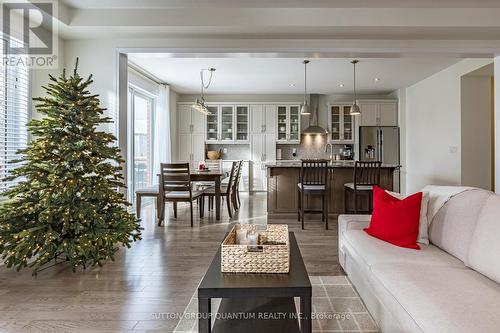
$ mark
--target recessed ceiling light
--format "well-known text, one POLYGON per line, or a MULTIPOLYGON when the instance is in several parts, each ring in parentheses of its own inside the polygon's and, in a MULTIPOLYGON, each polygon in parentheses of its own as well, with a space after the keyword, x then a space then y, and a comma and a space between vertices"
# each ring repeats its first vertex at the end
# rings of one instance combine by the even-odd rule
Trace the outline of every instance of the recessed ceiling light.
POLYGON ((340 82, 339 87, 344 87, 344 85, 345 84, 341 83, 340 82))
POLYGON ((380 78, 375 78, 374 81, 378 82, 379 80, 380 82, 380 78))
POLYGON ((294 87, 297 85, 294 83, 290 83, 289 85, 290 87, 294 87))

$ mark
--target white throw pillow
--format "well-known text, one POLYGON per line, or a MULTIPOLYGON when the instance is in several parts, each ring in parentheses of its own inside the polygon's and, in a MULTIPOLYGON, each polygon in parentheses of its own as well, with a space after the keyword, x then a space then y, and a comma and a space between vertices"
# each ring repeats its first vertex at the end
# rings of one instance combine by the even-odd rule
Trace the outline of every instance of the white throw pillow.
MULTIPOLYGON (((429 192, 422 191, 422 198, 420 214, 419 227, 419 232, 417 242, 422 244, 429 245, 428 228, 428 222, 427 213, 429 201, 429 192)), ((386 189, 386 192, 395 197, 401 200, 409 196, 403 195, 399 193, 388 191, 386 189)))

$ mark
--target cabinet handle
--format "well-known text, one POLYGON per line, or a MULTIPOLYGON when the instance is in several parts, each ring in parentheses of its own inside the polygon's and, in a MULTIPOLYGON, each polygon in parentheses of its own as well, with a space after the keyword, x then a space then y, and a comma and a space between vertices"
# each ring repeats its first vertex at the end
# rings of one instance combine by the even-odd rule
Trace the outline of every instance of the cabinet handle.
POLYGON ((267 128, 266 130, 266 125, 263 125, 263 132, 266 132, 267 128))

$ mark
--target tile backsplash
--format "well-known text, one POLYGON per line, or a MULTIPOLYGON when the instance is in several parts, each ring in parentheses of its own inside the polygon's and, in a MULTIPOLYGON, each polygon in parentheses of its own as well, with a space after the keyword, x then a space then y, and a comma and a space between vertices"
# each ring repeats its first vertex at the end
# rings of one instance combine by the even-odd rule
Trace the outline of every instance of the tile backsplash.
POLYGON ((207 151, 216 150, 223 150, 222 159, 227 160, 250 160, 250 145, 246 144, 209 144, 205 147, 207 151))
MULTIPOLYGON (((304 145, 298 144, 294 145, 288 144, 277 144, 276 148, 281 150, 281 160, 304 159, 312 159, 321 158, 330 159, 330 151, 328 148, 328 152, 324 153, 324 144, 318 144, 304 145), (296 150, 297 156, 295 157, 292 155, 294 147, 296 150)), ((344 146, 343 144, 333 144, 333 154, 341 154, 343 150, 344 146)), ((350 146, 354 148, 352 144, 350 146)))

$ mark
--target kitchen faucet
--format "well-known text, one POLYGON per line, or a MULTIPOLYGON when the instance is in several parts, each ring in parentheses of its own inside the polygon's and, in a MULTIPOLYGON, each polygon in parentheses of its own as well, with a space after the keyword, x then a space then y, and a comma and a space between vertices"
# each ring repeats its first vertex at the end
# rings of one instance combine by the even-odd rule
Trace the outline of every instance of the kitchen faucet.
POLYGON ((326 143, 324 148, 324 152, 327 153, 328 149, 329 146, 330 148, 330 160, 332 161, 334 160, 333 151, 333 147, 332 143, 326 143))

